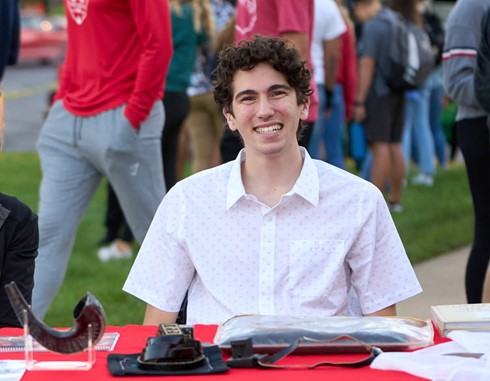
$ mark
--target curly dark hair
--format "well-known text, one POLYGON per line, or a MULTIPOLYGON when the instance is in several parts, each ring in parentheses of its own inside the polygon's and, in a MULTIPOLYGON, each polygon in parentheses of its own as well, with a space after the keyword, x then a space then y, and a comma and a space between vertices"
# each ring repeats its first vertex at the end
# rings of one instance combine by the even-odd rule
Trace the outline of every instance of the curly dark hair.
MULTIPOLYGON (((232 85, 235 73, 239 70, 245 71, 252 70, 258 63, 269 63, 274 69, 283 74, 287 82, 296 92, 298 105, 306 104, 313 91, 310 86, 311 74, 304 61, 302 61, 298 51, 292 46, 290 42, 284 39, 275 37, 267 37, 256 34, 252 40, 243 40, 234 45, 228 45, 221 50, 218 57, 218 64, 213 73, 214 95, 214 99, 220 108, 233 114, 232 104, 233 94, 232 85)), ((302 121, 300 120, 298 131, 298 139, 304 127, 302 121)))

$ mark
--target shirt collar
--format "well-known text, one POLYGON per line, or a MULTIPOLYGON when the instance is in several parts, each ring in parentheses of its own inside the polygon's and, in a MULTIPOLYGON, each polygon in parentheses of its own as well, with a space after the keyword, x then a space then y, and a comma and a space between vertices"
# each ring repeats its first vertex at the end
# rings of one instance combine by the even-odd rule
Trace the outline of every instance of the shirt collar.
POLYGON ((245 191, 243 183, 241 176, 241 164, 245 159, 245 153, 244 149, 242 149, 233 163, 228 182, 227 199, 226 206, 227 210, 233 206, 242 196, 245 196, 245 191))
MULTIPOLYGON (((299 147, 304 161, 301 173, 291 191, 285 195, 291 195, 296 194, 303 198, 314 206, 318 206, 319 196, 319 178, 317 169, 315 164, 304 147, 299 147)), ((227 197, 226 207, 228 211, 240 198, 246 195, 241 175, 241 164, 245 159, 245 150, 242 149, 233 163, 228 182, 227 197)))
POLYGON ((307 151, 304 147, 300 147, 301 154, 304 160, 303 166, 300 175, 292 189, 288 194, 296 194, 300 196, 313 205, 317 207, 319 200, 319 195, 320 191, 319 184, 319 177, 317 168, 313 160, 307 151))

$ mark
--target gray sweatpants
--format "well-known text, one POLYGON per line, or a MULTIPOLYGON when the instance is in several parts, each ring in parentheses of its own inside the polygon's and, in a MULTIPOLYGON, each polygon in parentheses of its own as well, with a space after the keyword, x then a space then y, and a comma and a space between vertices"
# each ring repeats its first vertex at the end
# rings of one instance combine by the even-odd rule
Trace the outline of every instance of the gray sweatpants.
POLYGON ((43 176, 40 188, 39 222, 40 240, 39 254, 36 260, 34 277, 35 283, 32 299, 33 311, 39 318, 43 318, 63 280, 79 223, 102 178, 107 177, 117 196, 126 218, 136 239, 141 243, 159 204, 165 193, 160 142, 164 123, 164 114, 162 102, 156 101, 147 119, 142 123, 138 132, 133 129, 124 114, 124 105, 91 117, 76 117, 63 108, 62 102, 58 101, 53 106, 43 127, 37 144, 43 176))

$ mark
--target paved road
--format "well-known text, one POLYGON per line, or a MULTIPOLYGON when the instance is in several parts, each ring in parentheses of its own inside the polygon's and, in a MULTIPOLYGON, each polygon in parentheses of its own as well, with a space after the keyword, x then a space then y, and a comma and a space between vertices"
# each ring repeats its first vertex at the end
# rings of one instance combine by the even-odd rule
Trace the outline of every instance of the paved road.
POLYGON ((8 67, 4 75, 3 85, 6 96, 5 107, 5 141, 4 150, 9 151, 35 151, 35 146, 44 117, 47 105, 48 94, 56 85, 56 67, 47 65, 43 66, 31 64, 25 64, 12 67, 8 67))

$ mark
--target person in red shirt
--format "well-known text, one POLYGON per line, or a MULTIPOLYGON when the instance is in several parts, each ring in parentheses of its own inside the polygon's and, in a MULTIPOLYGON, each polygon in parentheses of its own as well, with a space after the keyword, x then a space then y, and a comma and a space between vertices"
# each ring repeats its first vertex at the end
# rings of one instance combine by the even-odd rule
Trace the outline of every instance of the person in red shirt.
MULTIPOLYGON (((250 40, 257 34, 266 36, 279 37, 289 40, 300 53, 302 59, 308 63, 308 67, 312 69, 311 51, 314 17, 314 0, 238 0, 236 7, 235 41, 250 40)), ((222 160, 226 162, 235 159, 242 146, 239 136, 226 129, 220 146, 222 160)), ((317 118, 319 105, 315 82, 312 78, 311 85, 314 90, 310 100, 310 111, 306 121, 309 127, 304 130, 300 143, 301 146, 308 147, 313 125, 317 118)))
POLYGON ((103 177, 107 178, 115 192, 135 238, 141 242, 165 192, 160 141, 164 120, 162 100, 165 79, 173 51, 169 6, 167 0, 64 0, 67 19, 68 45, 59 87, 37 143, 43 176, 40 188, 39 222, 40 240, 39 256, 36 262, 33 309, 37 316, 43 317, 63 280, 78 225, 89 202, 103 177))
POLYGON ((348 12, 343 6, 339 5, 341 12, 347 27, 346 31, 341 36, 341 52, 338 64, 337 77, 337 82, 343 86, 343 94, 345 106, 345 120, 350 121, 352 117, 353 109, 357 88, 357 59, 356 42, 354 26, 352 21, 349 17, 348 12))

